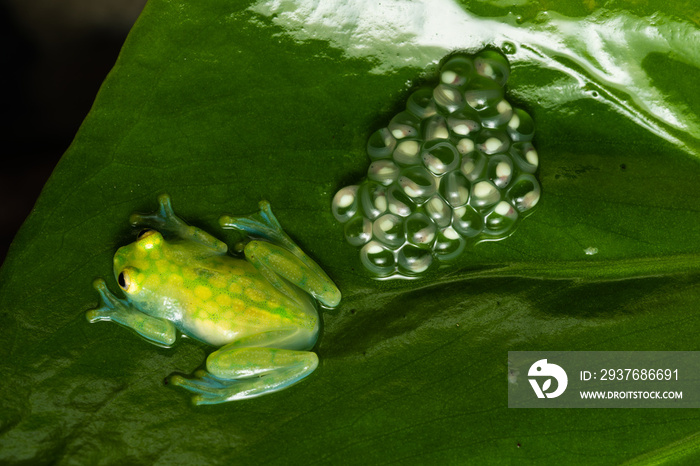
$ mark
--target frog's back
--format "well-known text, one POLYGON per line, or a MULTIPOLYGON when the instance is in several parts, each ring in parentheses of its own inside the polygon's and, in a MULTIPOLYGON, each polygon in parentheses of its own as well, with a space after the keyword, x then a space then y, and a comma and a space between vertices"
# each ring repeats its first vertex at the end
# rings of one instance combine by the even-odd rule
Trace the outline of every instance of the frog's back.
POLYGON ((318 331, 318 317, 313 302, 309 300, 300 303, 281 293, 249 262, 226 255, 216 255, 190 263, 181 264, 179 273, 172 274, 171 279, 179 297, 182 315, 178 325, 183 333, 217 346, 252 335, 274 331, 291 329, 312 332, 318 331))

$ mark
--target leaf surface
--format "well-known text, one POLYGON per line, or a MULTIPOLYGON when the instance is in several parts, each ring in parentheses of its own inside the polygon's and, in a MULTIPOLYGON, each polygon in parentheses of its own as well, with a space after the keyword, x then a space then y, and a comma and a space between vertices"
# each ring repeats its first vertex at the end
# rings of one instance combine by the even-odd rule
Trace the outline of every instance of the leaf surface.
MULTIPOLYGON (((294 18, 313 2, 150 1, 131 33, 90 114, 52 176, 0 269, 0 372, 0 459, 7 462, 162 463, 431 463, 603 464, 698 459, 700 416, 695 410, 516 410, 507 408, 508 350, 699 350, 700 268, 700 134, 698 127, 700 83, 697 6, 679 1, 601 10, 570 1, 545 14, 543 6, 531 2, 507 9, 498 2, 470 2, 449 17, 467 14, 481 37, 461 32, 436 45, 421 36, 413 23, 390 23, 405 36, 384 38, 343 7, 299 25, 294 18), (284 229, 333 277, 345 296, 337 310, 323 311, 324 333, 316 349, 321 365, 306 381, 279 393, 251 400, 195 409, 184 392, 161 383, 173 371, 191 373, 212 349, 188 339, 169 349, 158 348, 114 324, 87 324, 83 312, 98 302, 90 282, 100 275, 116 291, 110 263, 117 247, 134 240, 126 219, 132 211, 152 211, 159 192, 171 193, 176 213, 230 243, 236 237, 217 228, 219 214, 253 212, 261 198, 269 200, 284 229), (412 88, 433 78, 434 66, 450 49, 476 49, 490 45, 509 51, 513 67, 508 87, 510 98, 535 118, 543 195, 537 211, 506 241, 477 244, 459 259, 416 281, 373 281, 363 272, 356 249, 346 244, 329 208, 333 193, 365 175, 368 163, 364 150, 367 137, 401 108, 412 88)), ((398 5, 429 25, 437 13, 419 1, 395 1, 365 12, 402 17, 398 5)))

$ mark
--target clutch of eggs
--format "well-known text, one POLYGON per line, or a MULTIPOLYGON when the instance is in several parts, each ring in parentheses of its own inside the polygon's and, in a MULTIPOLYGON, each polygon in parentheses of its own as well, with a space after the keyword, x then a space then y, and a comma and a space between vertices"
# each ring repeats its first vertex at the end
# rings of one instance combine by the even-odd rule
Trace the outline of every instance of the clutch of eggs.
POLYGON ((344 225, 344 236, 351 245, 360 247, 361 264, 376 278, 415 277, 427 271, 435 261, 447 261, 460 256, 467 245, 482 241, 503 239, 512 233, 521 219, 530 214, 539 200, 541 192, 537 178, 538 154, 531 143, 534 133, 534 122, 528 113, 511 105, 505 98, 504 88, 510 71, 507 59, 496 51, 483 51, 475 55, 455 54, 441 66, 437 86, 419 88, 408 98, 406 109, 392 118, 387 127, 379 129, 368 138, 367 151, 371 161, 366 178, 358 184, 345 187, 337 192, 332 202, 333 216, 344 225))

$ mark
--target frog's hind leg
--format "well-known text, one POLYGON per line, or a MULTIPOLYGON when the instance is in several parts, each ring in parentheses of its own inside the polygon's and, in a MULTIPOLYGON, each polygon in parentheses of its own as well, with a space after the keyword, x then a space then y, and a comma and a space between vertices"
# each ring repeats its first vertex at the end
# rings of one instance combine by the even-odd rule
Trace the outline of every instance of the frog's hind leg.
POLYGON ((271 348, 249 347, 237 347, 233 344, 224 347, 207 357, 207 371, 197 371, 192 379, 177 375, 171 376, 169 380, 172 384, 186 389, 196 395, 192 398, 194 404, 215 404, 235 400, 255 397, 281 390, 299 381, 314 371, 318 364, 318 358, 314 352, 271 348))
POLYGON ((260 212, 246 217, 240 217, 222 216, 219 221, 222 227, 226 229, 237 229, 245 232, 252 237, 267 240, 267 242, 251 241, 245 247, 245 255, 262 274, 282 292, 295 299, 298 294, 289 290, 289 286, 276 276, 280 276, 307 292, 323 304, 332 308, 339 304, 341 297, 340 291, 320 267, 299 248, 283 230, 271 210, 269 202, 260 201, 260 212))
POLYGON ((189 225, 174 213, 174 212, 169 194, 161 194, 158 198, 159 208, 155 212, 147 214, 133 213, 130 217, 131 226, 143 228, 150 228, 184 239, 192 240, 205 246, 214 252, 220 254, 225 254, 228 249, 227 245, 199 228, 189 225))

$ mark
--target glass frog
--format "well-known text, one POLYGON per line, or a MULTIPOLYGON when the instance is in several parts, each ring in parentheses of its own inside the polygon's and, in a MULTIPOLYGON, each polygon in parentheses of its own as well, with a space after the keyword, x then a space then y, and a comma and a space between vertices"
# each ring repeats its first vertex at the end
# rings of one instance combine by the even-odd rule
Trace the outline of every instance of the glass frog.
POLYGON ((329 308, 337 306, 341 298, 339 290, 326 274, 285 234, 266 201, 260 202, 260 212, 246 217, 221 216, 220 223, 223 228, 240 230, 248 236, 243 259, 229 255, 227 245, 199 228, 191 226, 175 215, 168 194, 159 196, 159 210, 152 214, 132 214, 130 221, 133 226, 143 228, 136 241, 119 249, 114 256, 114 274, 127 299, 119 299, 109 291, 103 278, 93 283, 101 298, 100 307, 87 311, 86 316, 89 322, 112 321, 132 329, 156 345, 169 347, 175 343, 178 332, 220 348, 207 357, 205 370, 198 370, 192 378, 172 374, 167 381, 194 393, 194 404, 211 404, 258 396, 284 389, 309 375, 318 365, 317 355, 310 351, 319 336, 319 318, 315 300, 329 308))

